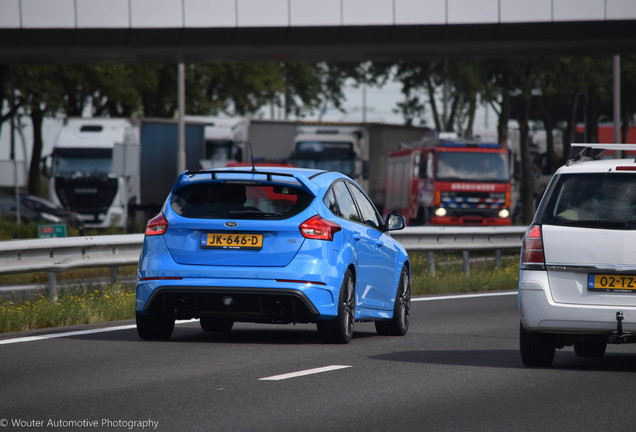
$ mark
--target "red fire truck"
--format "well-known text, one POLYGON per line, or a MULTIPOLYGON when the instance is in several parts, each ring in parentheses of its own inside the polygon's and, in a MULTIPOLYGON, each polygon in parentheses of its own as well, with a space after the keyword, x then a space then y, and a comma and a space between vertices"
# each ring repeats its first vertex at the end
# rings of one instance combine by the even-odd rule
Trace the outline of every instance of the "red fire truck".
POLYGON ((392 152, 388 158, 385 180, 385 198, 384 209, 385 213, 396 212, 402 214, 411 225, 511 225, 511 164, 508 150, 500 147, 497 143, 488 143, 454 140, 442 140, 431 146, 420 146, 392 152))

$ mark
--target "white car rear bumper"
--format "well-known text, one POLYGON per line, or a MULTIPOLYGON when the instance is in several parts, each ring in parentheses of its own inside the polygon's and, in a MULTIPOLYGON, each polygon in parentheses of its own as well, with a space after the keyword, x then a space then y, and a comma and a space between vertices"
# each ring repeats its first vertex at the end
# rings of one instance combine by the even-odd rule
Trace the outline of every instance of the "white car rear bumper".
POLYGON ((636 307, 630 306, 608 306, 556 303, 553 299, 549 287, 546 271, 521 271, 520 275, 518 299, 521 321, 525 329, 530 332, 535 331, 566 334, 571 333, 610 333, 617 330, 617 312, 622 311, 624 318, 622 322, 623 330, 636 332, 636 307))

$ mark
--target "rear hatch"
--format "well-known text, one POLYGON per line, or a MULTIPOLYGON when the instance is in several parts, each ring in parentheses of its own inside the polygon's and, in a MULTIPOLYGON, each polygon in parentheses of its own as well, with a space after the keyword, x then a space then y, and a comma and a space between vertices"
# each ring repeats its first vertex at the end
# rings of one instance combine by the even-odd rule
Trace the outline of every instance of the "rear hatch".
MULTIPOLYGON (((542 226, 544 253, 551 291, 554 301, 561 303, 616 306, 625 305, 636 305, 636 210, 636 176, 632 170, 624 171, 610 162, 606 172, 578 172, 556 175, 538 212, 538 221, 542 226)), ((585 161, 582 166, 589 166, 585 161)))
POLYGON ((300 233, 299 223, 282 222, 267 222, 243 220, 239 221, 184 221, 169 220, 169 227, 164 236, 168 248, 173 259, 180 264, 219 266, 284 266, 290 263, 302 245, 304 239, 300 233), (226 223, 237 223, 237 227, 226 227, 226 223), (215 241, 212 246, 208 244, 215 241))
POLYGON ((192 177, 177 184, 173 190, 165 214, 168 224, 164 239, 172 257, 178 264, 216 266, 285 266, 290 263, 303 244, 304 239, 298 227, 302 221, 296 216, 309 206, 315 196, 307 186, 294 177, 258 176, 250 174, 232 172, 232 175, 217 175, 210 177, 209 172, 201 178, 192 177))
POLYGON ((561 303, 616 306, 625 305, 636 306, 636 236, 636 231, 569 227, 543 225, 542 229, 545 259, 550 286, 554 302, 561 303))

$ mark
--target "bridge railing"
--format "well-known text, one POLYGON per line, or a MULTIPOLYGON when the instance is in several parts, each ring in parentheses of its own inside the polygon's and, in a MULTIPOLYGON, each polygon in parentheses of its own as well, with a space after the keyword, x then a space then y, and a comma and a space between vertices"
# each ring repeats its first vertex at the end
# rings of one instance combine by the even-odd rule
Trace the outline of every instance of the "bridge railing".
MULTIPOLYGON (((118 267, 136 265, 139 260, 144 234, 130 234, 43 239, 15 240, 0 242, 0 275, 16 273, 47 272, 47 280, 49 295, 53 299, 57 298, 57 273, 69 270, 83 268, 110 268, 111 282, 116 280, 118 267)), ((453 227, 428 226, 424 227, 408 227, 404 230, 391 232, 392 236, 401 243, 409 252, 414 251, 428 252, 429 271, 435 274, 434 252, 461 251, 463 256, 464 273, 469 274, 469 251, 491 250, 496 252, 497 265, 499 265, 502 250, 519 250, 527 227, 522 226, 500 227, 453 227)))

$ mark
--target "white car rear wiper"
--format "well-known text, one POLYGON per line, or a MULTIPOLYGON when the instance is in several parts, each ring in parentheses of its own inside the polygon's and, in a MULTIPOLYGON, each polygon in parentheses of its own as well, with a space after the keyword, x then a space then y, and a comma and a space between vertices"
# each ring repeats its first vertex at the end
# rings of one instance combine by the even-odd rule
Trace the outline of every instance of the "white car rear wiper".
POLYGON ((595 220, 594 220, 569 220, 563 225, 570 226, 582 227, 605 228, 613 228, 617 229, 626 228, 632 228, 636 227, 633 223, 622 221, 595 220))

